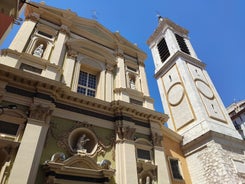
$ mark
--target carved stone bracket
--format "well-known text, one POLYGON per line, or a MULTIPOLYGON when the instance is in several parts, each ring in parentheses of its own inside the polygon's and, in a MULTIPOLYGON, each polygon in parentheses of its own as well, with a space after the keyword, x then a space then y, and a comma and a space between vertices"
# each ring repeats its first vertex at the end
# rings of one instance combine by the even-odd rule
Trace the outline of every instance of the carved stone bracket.
POLYGON ((134 136, 135 134, 136 128, 133 128, 129 126, 125 126, 121 123, 117 123, 115 129, 117 139, 122 140, 134 140, 134 136))

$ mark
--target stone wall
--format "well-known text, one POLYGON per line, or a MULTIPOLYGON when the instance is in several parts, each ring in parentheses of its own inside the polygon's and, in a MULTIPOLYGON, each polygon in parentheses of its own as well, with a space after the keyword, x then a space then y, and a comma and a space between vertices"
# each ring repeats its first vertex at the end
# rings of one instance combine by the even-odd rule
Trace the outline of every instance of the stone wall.
POLYGON ((218 136, 214 136, 205 141, 199 142, 197 146, 189 147, 188 150, 185 150, 185 154, 187 155, 187 161, 191 177, 193 184, 236 184, 245 183, 244 173, 238 173, 235 165, 234 160, 238 161, 243 164, 244 169, 245 165, 244 163, 245 159, 244 152, 244 143, 240 140, 232 139, 226 136, 221 137, 220 135, 218 136))

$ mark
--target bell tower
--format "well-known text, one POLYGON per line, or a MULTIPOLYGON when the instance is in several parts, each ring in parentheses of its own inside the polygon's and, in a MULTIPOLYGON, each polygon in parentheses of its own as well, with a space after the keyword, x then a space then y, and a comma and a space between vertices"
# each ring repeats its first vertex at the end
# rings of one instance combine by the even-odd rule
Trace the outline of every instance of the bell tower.
POLYGON ((237 138, 240 138, 232 123, 220 98, 205 68, 205 64, 198 58, 192 46, 188 37, 188 31, 169 20, 159 17, 159 23, 158 27, 148 41, 148 44, 151 50, 155 66, 155 74, 160 92, 161 99, 163 104, 165 113, 169 114, 170 118, 168 124, 169 128, 184 136, 184 144, 211 130, 230 135, 237 138))
POLYGON ((190 42, 188 35, 188 31, 184 28, 165 18, 159 17, 159 21, 158 26, 147 42, 151 50, 155 66, 155 77, 157 81, 160 94, 165 113, 169 115, 168 127, 179 134, 183 136, 182 149, 187 161, 192 181, 193 184, 206 183, 217 183, 217 181, 227 181, 236 183, 243 180, 239 176, 239 167, 245 168, 245 163, 239 161, 240 165, 236 165, 237 160, 244 160, 244 155, 245 145, 239 134, 234 127, 230 118, 205 68, 205 64, 197 56, 190 42), (225 173, 229 173, 229 177, 225 173))

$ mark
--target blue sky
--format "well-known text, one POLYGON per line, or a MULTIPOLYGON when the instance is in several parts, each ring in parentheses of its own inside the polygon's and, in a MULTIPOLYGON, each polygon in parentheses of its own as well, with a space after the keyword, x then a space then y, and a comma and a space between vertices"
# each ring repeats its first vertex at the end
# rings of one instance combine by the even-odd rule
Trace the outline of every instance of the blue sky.
MULTIPOLYGON (((190 31, 189 36, 192 44, 200 60, 208 65, 206 68, 225 106, 227 106, 235 101, 245 99, 245 61, 244 57, 245 51, 245 13, 244 9, 245 5, 245 0, 191 0, 163 0, 159 1, 155 0, 125 0, 121 1, 113 0, 92 0, 88 1, 72 0, 47 0, 44 2, 48 5, 63 9, 70 9, 82 17, 92 19, 96 18, 97 21, 113 32, 119 31, 121 35, 133 43, 137 43, 138 47, 147 53, 148 57, 145 62, 148 81, 151 97, 155 98, 155 109, 163 113, 163 110, 156 82, 154 78, 154 67, 151 53, 146 42, 157 26, 157 12, 173 21, 179 25, 190 31)), ((2 46, 0 48, 7 48, 15 33, 19 26, 15 26, 13 30, 2 46)))

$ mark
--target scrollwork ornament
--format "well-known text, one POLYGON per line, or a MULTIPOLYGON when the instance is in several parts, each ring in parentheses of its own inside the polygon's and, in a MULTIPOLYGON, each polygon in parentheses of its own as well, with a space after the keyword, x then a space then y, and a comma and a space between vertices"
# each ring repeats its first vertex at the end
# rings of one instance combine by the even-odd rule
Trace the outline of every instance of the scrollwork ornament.
POLYGON ((53 123, 51 123, 50 130, 51 135, 57 140, 57 146, 68 153, 68 155, 74 155, 78 154, 82 156, 83 155, 85 155, 91 158, 93 158, 99 155, 103 155, 105 154, 107 150, 111 149, 113 146, 113 141, 109 141, 111 142, 107 145, 104 145, 101 140, 102 139, 98 138, 93 129, 93 126, 89 124, 86 122, 76 122, 73 127, 68 130, 64 132, 56 132, 55 133, 56 127, 53 123), (92 151, 90 149, 91 144, 94 144, 92 151), (74 139, 72 138, 74 134, 76 138, 74 139), (73 139, 73 143, 71 144, 72 143, 68 140, 72 140, 73 139), (79 138, 75 135, 79 135, 80 134, 79 138), (91 135, 94 134, 94 136, 91 135), (79 144, 82 143, 81 145, 79 144))

